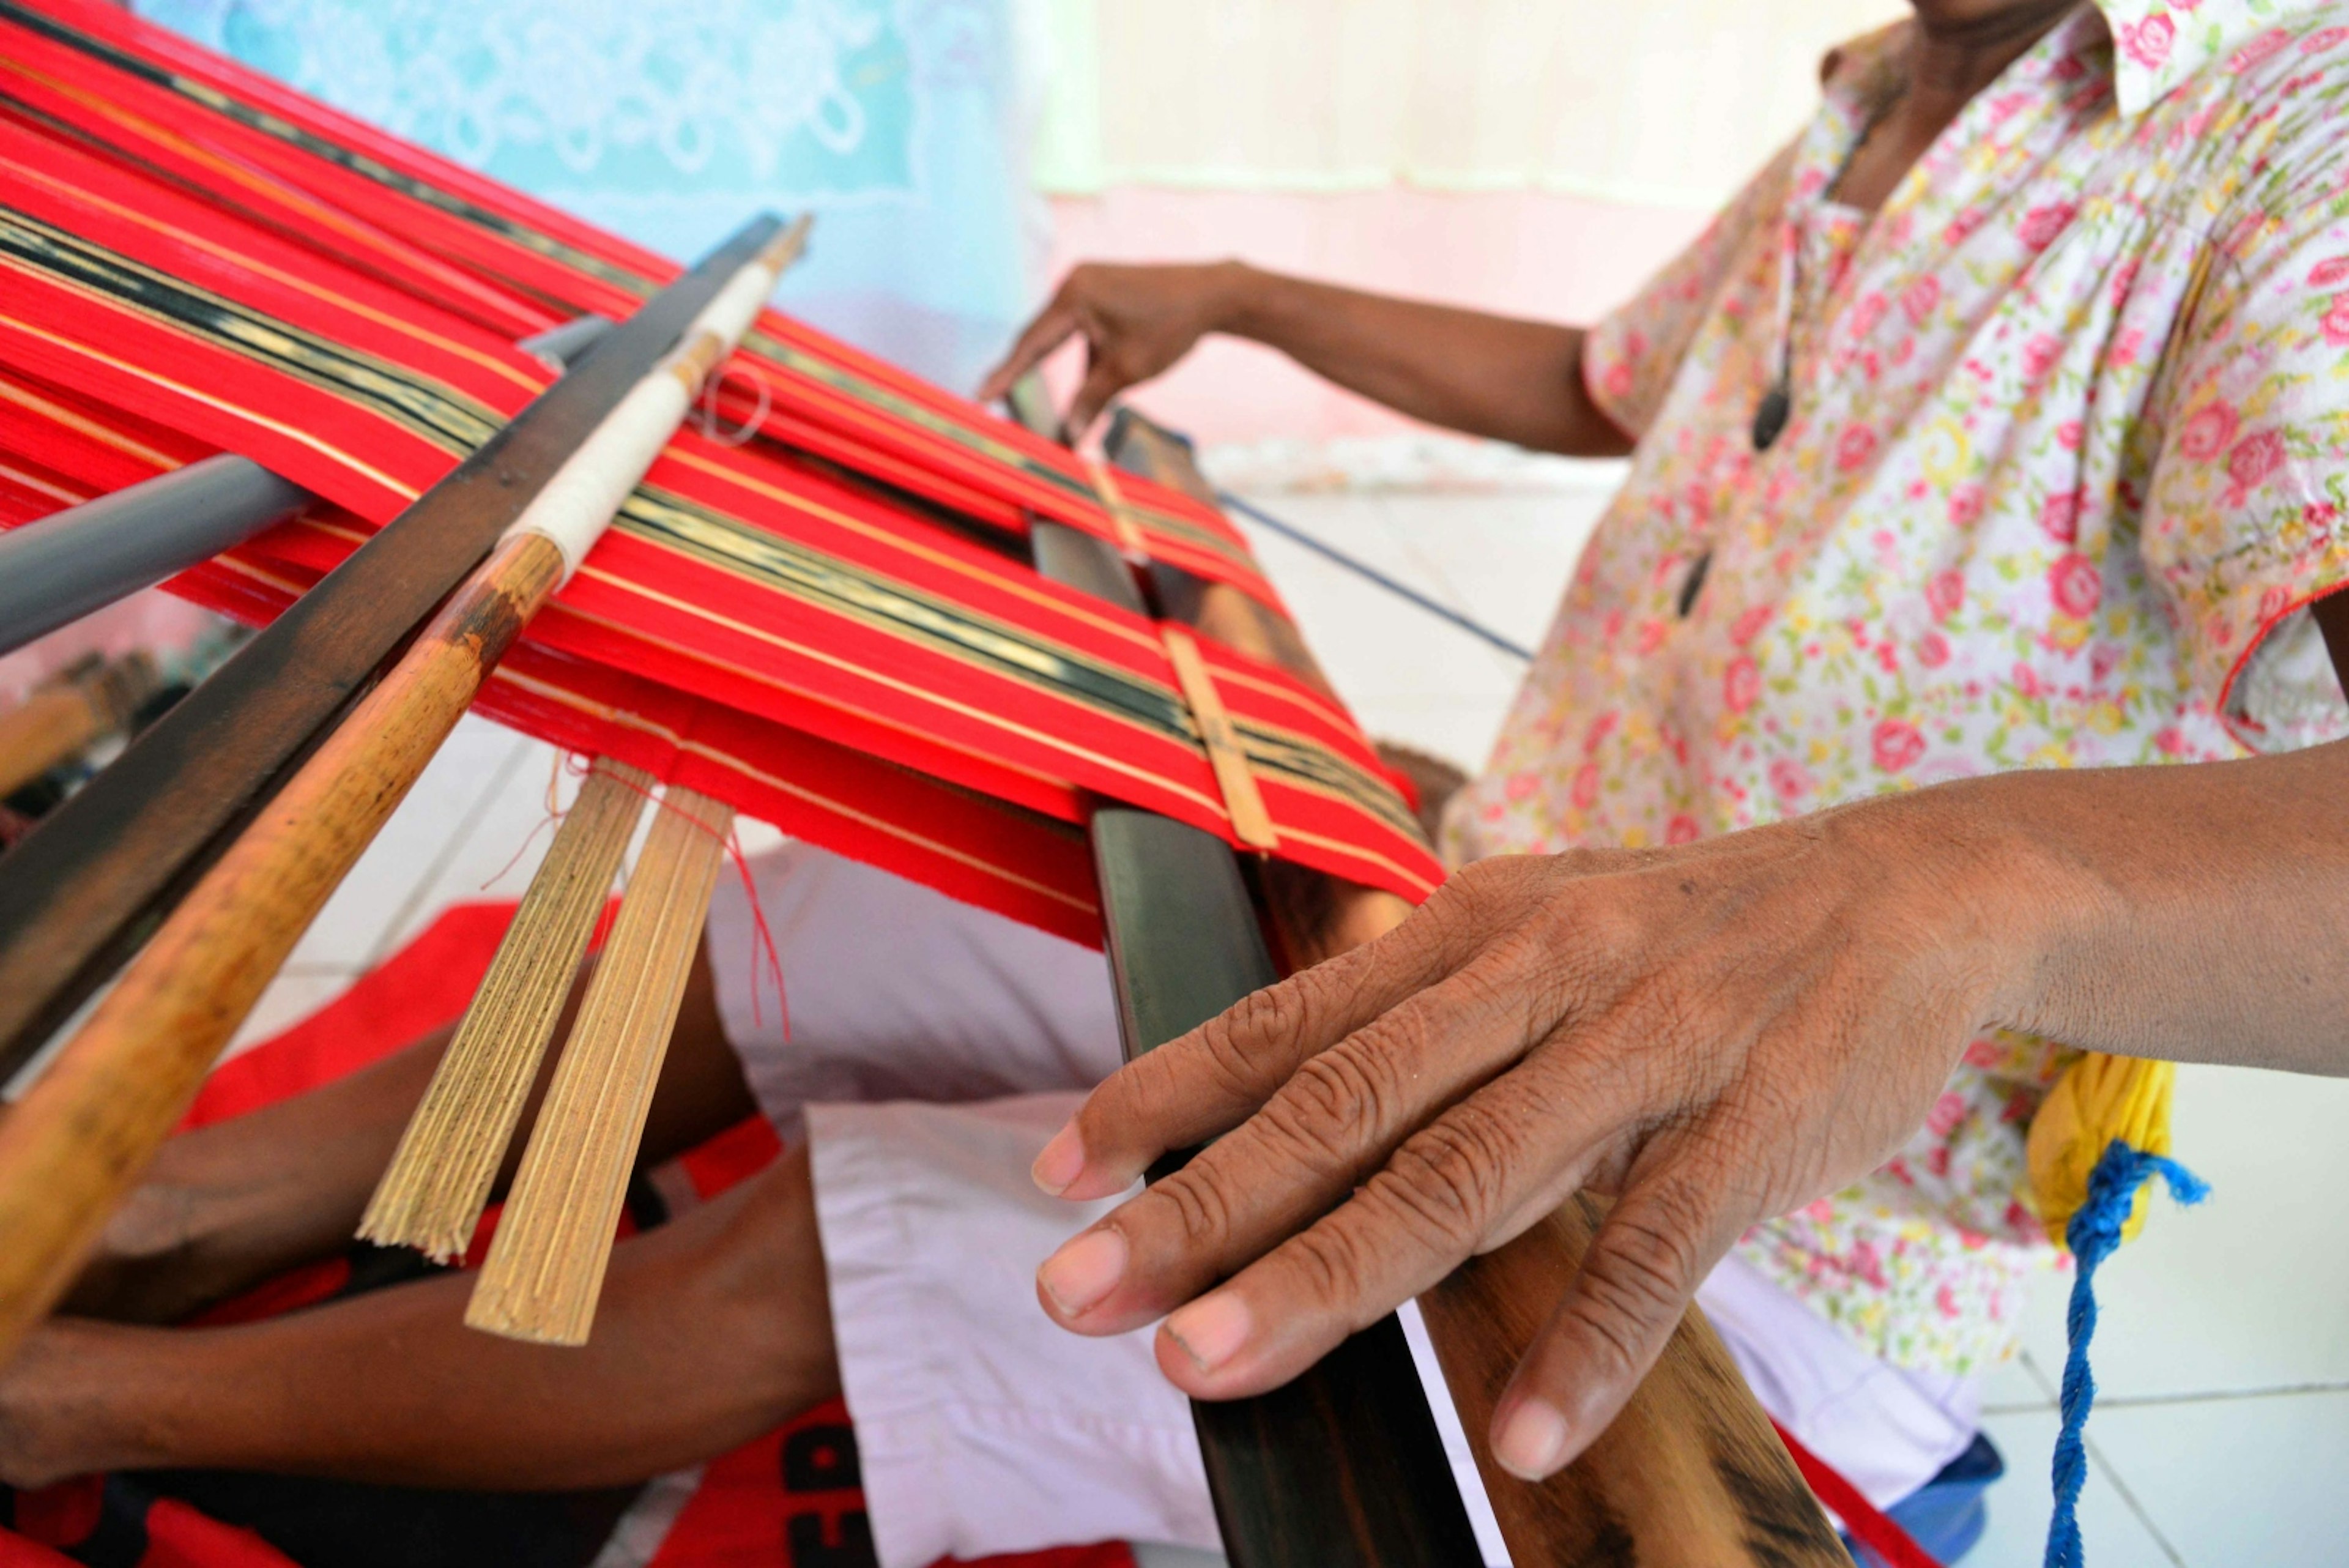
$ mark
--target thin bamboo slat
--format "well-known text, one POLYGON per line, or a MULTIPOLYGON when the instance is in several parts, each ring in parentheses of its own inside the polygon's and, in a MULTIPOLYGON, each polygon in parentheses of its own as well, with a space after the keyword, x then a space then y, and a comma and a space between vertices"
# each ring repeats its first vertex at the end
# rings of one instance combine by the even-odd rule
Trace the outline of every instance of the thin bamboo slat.
POLYGON ((409 1245, 443 1262, 460 1258, 470 1243, 616 873, 655 782, 649 774, 601 758, 589 773, 524 898, 363 1217, 358 1236, 386 1246, 409 1245))
POLYGON ((619 913, 528 1145, 464 1321, 472 1327, 534 1343, 575 1345, 586 1341, 644 1125, 680 1006, 733 819, 730 807, 691 791, 671 786, 639 855, 619 913))

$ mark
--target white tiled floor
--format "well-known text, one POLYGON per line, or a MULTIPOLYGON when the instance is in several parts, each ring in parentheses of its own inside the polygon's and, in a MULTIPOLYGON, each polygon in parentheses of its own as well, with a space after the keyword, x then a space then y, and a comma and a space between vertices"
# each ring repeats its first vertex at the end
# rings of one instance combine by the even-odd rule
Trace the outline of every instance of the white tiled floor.
MULTIPOLYGON (((2096 1367, 2106 1399, 2091 1428, 2095 1465, 2083 1505, 2089 1552, 2101 1568, 2343 1568, 2349 1556, 2349 1084, 2190 1068, 2181 1075, 2178 1117, 2181 1156, 2216 1184, 2216 1197, 2195 1212, 2160 1205, 2146 1234, 2106 1269, 2096 1367)), ((554 758, 546 748, 469 720, 321 919, 246 1033, 254 1039, 309 1010, 452 900, 519 894, 547 838, 537 835, 554 758)), ((1265 496, 1268 509, 1526 646, 1537 643, 1603 493, 1571 491, 1481 496, 1265 496)), ((1254 531, 1264 561, 1337 683, 1372 732, 1417 744, 1474 768, 1490 746, 1518 672, 1516 661, 1277 536, 1254 531)), ((2063 1281, 2049 1280, 2034 1303, 2023 1357, 1993 1378, 1987 1425, 2013 1474, 1993 1494, 1991 1536, 1967 1561, 1980 1568, 2022 1568, 2041 1562, 2055 1376, 2063 1357, 2063 1281)), ((1180 1553, 1149 1558, 1148 1568, 1197 1568, 1212 1560, 1180 1553)))

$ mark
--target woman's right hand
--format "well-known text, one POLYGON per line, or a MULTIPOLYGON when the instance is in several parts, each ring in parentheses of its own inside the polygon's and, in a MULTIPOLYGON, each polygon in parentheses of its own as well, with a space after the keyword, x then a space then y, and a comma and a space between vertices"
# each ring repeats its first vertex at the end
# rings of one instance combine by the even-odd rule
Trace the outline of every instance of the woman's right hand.
POLYGON ((1028 325, 1002 362, 986 378, 976 395, 984 403, 1002 398, 1018 379, 1072 336, 1082 335, 1088 348, 1087 375, 1066 415, 1066 439, 1076 441, 1117 393, 1170 369, 1202 337, 1228 325, 1247 288, 1251 270, 1237 261, 1213 264, 1145 265, 1087 264, 1071 270, 1044 309, 1028 325))

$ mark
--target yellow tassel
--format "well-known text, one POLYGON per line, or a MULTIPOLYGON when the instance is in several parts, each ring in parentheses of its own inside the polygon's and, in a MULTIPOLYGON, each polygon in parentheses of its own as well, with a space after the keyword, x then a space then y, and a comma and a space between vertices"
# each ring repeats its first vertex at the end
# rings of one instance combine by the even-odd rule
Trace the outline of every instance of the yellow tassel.
MULTIPOLYGON (((2027 1142, 2028 1169, 2041 1220, 2050 1239, 2063 1248, 2066 1225, 2088 1197, 2090 1176, 2107 1147, 2116 1138, 2147 1154, 2169 1155, 2171 1148, 2170 1110, 2176 1073, 2174 1063, 2089 1053, 2075 1063, 2059 1080, 2032 1121, 2027 1142)), ((2123 1231, 2124 1240, 2134 1240, 2145 1221, 2149 1186, 2137 1191, 2136 1204, 2123 1231)))

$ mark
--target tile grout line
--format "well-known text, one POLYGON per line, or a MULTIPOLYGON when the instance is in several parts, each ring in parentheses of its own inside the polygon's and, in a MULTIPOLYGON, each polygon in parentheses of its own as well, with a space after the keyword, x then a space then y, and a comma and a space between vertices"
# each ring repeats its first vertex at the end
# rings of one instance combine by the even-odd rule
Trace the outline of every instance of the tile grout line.
POLYGON ((356 964, 326 960, 291 961, 280 967, 276 979, 341 979, 354 981, 367 971, 365 964, 356 964))
POLYGON ((2153 1408, 2247 1400, 2349 1393, 2349 1379, 2234 1390, 2214 1390, 2169 1395, 2098 1396, 2098 1409, 2153 1408))
POLYGON ((2057 1383, 2049 1377, 2028 1348, 2018 1348, 2017 1357, 2029 1378, 2039 1389, 2047 1401, 2052 1405, 2060 1402, 2060 1391, 2057 1383))
POLYGON ((370 972, 383 962, 389 946, 466 844, 488 809, 534 747, 529 738, 514 735, 512 748, 464 813, 455 830, 448 836, 441 848, 380 930, 361 968, 361 972, 370 972))
POLYGON ((2117 1469, 2093 1439, 2088 1439, 2084 1443, 2091 1462, 2120 1496, 2125 1504, 2138 1521, 2175 1568, 2189 1568, 2185 1560, 2157 1524, 2120 1474, 2117 1469))
MULTIPOLYGON (((2100 1393, 2095 1402, 2098 1409, 2150 1408, 2243 1400, 2349 1393, 2349 1377, 2242 1388, 2199 1390, 2178 1393, 2129 1396, 2100 1393)), ((2060 1408, 2060 1393, 2027 1349, 2017 1349, 2016 1360, 2044 1397, 2038 1401, 1984 1405, 1982 1413, 1987 1416, 2037 1413, 2060 1408)))
MULTIPOLYGON (((1421 548, 1413 530, 1402 522, 1389 500, 1374 501, 1372 518, 1423 579, 1422 590, 1458 613, 1490 626, 1492 620, 1446 573, 1437 554, 1421 548)), ((1478 646, 1486 658, 1513 680, 1522 677, 1526 669, 1524 662, 1480 641, 1478 646)))

